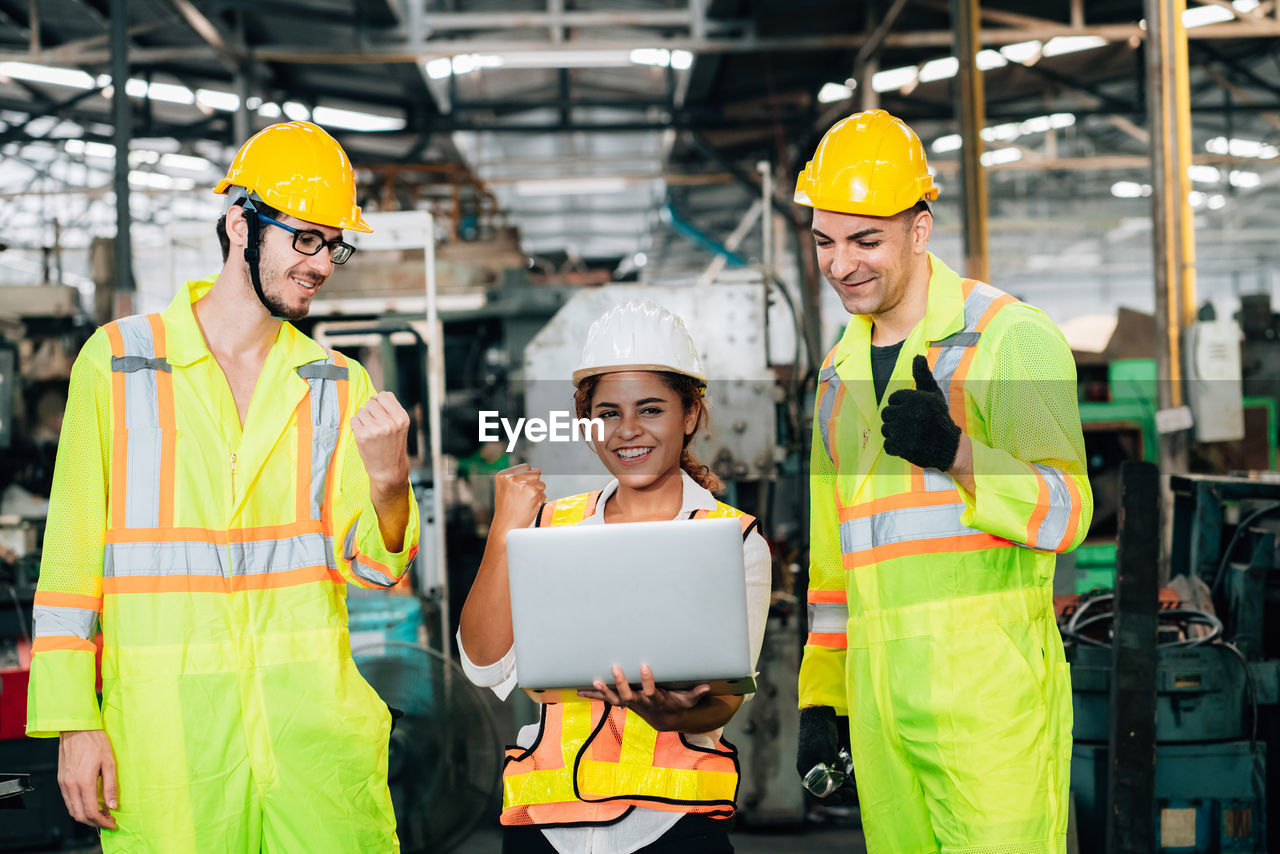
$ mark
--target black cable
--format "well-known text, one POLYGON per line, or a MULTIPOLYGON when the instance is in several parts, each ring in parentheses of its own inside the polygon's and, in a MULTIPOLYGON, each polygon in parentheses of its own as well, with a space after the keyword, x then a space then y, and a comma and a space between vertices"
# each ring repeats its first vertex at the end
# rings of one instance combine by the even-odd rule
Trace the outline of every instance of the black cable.
POLYGON ((1251 706, 1251 729, 1250 736, 1251 750, 1255 747, 1257 735, 1259 712, 1257 694, 1252 672, 1247 659, 1235 644, 1225 641, 1215 645, 1230 650, 1240 662, 1244 670, 1245 682, 1251 706))
POLYGON ((1280 510, 1280 503, 1276 503, 1255 511, 1240 521, 1226 547, 1222 552, 1222 556, 1215 575, 1210 586, 1211 595, 1216 595, 1225 576, 1231 553, 1242 535, 1253 522, 1264 516, 1280 510))
MULTIPOLYGON (((1223 634, 1223 624, 1216 615, 1197 609, 1180 608, 1156 611, 1157 622, 1186 622, 1208 626, 1210 631, 1208 635, 1156 644, 1158 648, 1195 647, 1216 641, 1223 634), (1184 618, 1179 620, 1169 618, 1184 618)), ((1076 641, 1090 645, 1110 648, 1112 644, 1108 641, 1099 641, 1082 634, 1084 629, 1095 624, 1114 620, 1116 612, 1110 611, 1094 614, 1087 618, 1083 616, 1092 606, 1111 601, 1115 598, 1113 594, 1105 594, 1085 601, 1072 615, 1062 633, 1076 641)))
POLYGON ((33 639, 27 625, 23 611, 22 605, 17 596, 16 589, 13 584, 8 584, 7 588, 14 605, 17 615, 20 630, 23 638, 29 646, 33 644, 33 639))

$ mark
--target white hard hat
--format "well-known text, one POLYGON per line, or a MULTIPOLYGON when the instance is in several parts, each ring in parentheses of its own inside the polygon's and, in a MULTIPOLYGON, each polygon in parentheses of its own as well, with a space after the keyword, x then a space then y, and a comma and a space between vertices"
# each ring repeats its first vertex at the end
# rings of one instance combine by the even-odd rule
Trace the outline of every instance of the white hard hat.
POLYGON ((632 300, 611 309, 594 322, 588 333, 578 368, 571 375, 576 388, 586 377, 607 373, 632 370, 673 372, 694 378, 705 384, 707 379, 693 342, 681 318, 670 311, 650 301, 632 300))

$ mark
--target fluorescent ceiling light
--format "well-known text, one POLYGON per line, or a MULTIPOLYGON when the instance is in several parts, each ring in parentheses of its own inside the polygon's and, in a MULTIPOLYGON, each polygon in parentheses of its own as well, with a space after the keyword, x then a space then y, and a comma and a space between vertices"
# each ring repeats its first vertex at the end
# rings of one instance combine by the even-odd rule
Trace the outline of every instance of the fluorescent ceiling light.
MULTIPOLYGON (((633 64, 630 50, 596 50, 555 49, 551 50, 512 52, 504 53, 493 57, 501 67, 512 68, 543 69, 609 67, 627 67, 633 64)), ((458 73, 455 56, 454 74, 458 73)), ((493 67, 482 63, 480 67, 493 67)))
POLYGON ((6 77, 87 90, 95 88, 95 79, 90 75, 80 70, 54 67, 20 62, 0 62, 0 74, 6 77))
POLYGON ((1207 195, 1199 191, 1193 190, 1188 193, 1188 203, 1194 208, 1198 208, 1204 206, 1207 202, 1207 195))
POLYGON ((918 73, 915 66, 907 66, 885 70, 875 73, 872 77, 872 88, 878 92, 886 92, 899 89, 916 82, 918 73))
POLYGON ((636 252, 633 257, 633 264, 638 268, 644 267, 647 263, 647 255, 643 252, 636 252))
POLYGON ((256 111, 262 118, 273 119, 278 118, 282 115, 282 111, 279 105, 273 102, 265 102, 260 105, 256 111))
POLYGON ((87 157, 99 158, 109 160, 114 160, 115 154, 115 149, 112 145, 96 142, 73 139, 65 141, 65 149, 69 154, 78 155, 82 154, 87 157))
POLYGON ((995 149, 983 153, 980 158, 981 162, 983 166, 992 166, 1014 162, 1022 158, 1022 153, 1021 149, 1012 147, 995 149))
POLYGON ((1241 170, 1231 170, 1229 174, 1229 183, 1236 188, 1249 189, 1258 187, 1261 183, 1261 176, 1256 172, 1241 170))
POLYGON ((1277 147, 1254 140, 1243 138, 1236 138, 1216 137, 1207 141, 1205 145, 1206 150, 1215 154, 1225 154, 1235 157, 1266 159, 1272 159, 1280 155, 1280 151, 1277 147))
POLYGON ((926 62, 920 69, 918 73, 919 82, 926 83, 951 78, 958 73, 959 60, 955 57, 947 57, 926 62))
POLYGON ((1002 67, 1008 64, 1006 57, 996 50, 989 49, 985 49, 978 52, 975 58, 976 64, 979 69, 984 71, 1002 67))
POLYGON ((931 148, 936 153, 943 153, 961 149, 963 142, 960 134, 949 134, 937 138, 932 144, 931 148))
POLYGON ((1060 129, 1072 126, 1076 123, 1075 115, 1068 113, 1056 113, 1050 115, 1033 117, 1022 122, 1018 127, 1020 134, 1044 133, 1052 129, 1060 129))
POLYGON ((1187 167, 1187 174, 1189 179, 1194 182, 1216 184, 1221 180, 1221 174, 1219 170, 1213 166, 1192 164, 1187 167))
POLYGON ((1183 26, 1187 29, 1234 20, 1235 16, 1230 9, 1214 5, 1205 5, 1186 9, 1182 15, 1183 26))
POLYGON ((505 56, 472 53, 455 55, 451 60, 451 73, 458 76, 468 74, 477 69, 502 67, 508 64, 505 56))
POLYGON ((1014 122, 1010 123, 1003 123, 983 128, 980 134, 983 140, 989 142, 1010 142, 1017 138, 1020 134, 1020 123, 1014 122))
POLYGON ((1207 202, 1207 206, 1212 210, 1218 210, 1225 206, 1226 200, 1224 195, 1220 194, 1213 194, 1208 197, 1207 202))
POLYGON ((394 131, 401 130, 406 126, 403 118, 378 115, 363 112, 323 106, 316 106, 312 112, 312 119, 315 123, 325 126, 362 131, 394 131))
POLYGON ((228 111, 235 111, 239 109, 240 103, 240 98, 238 94, 206 89, 197 89, 195 95, 197 103, 215 110, 228 111))
POLYGON ((1042 56, 1048 57, 1097 48, 1107 44, 1106 39, 1096 36, 1059 36, 1051 39, 1043 46, 1042 56))
POLYGON ((670 51, 662 48, 638 48, 630 52, 630 62, 634 64, 664 67, 669 67, 671 63, 670 51))
POLYGON ((288 101, 283 104, 283 113, 290 119, 296 121, 306 121, 310 119, 310 111, 306 106, 298 102, 288 101))
POLYGON ((152 81, 149 85, 146 94, 150 99, 155 100, 189 105, 194 103, 195 99, 194 93, 187 86, 152 81))
POLYGON ((1130 181, 1121 181, 1113 184, 1111 188, 1111 193, 1114 197, 1121 198, 1137 198, 1150 196, 1152 189, 1150 184, 1141 184, 1130 181))
POLYGON ((447 57, 437 57, 437 58, 429 60, 424 64, 425 71, 431 79, 442 79, 451 75, 452 71, 452 60, 447 57))
POLYGON ((202 157, 173 153, 166 153, 161 156, 160 163, 164 167, 196 172, 205 172, 213 168, 213 164, 208 160, 202 157))
POLYGON ((833 82, 828 82, 822 87, 818 93, 817 98, 820 103, 830 103, 847 99, 853 96, 853 89, 846 85, 833 82))
POLYGON ((544 179, 528 179, 515 182, 513 186, 517 195, 524 196, 550 196, 618 193, 627 190, 627 180, 617 177, 585 177, 579 178, 544 179))
POLYGON ((567 49, 512 51, 499 54, 461 54, 451 57, 440 57, 424 62, 424 69, 430 79, 442 79, 451 75, 460 76, 485 68, 532 69, 592 68, 608 67, 623 68, 633 65, 642 65, 687 70, 693 65, 693 54, 689 51, 658 48, 579 50, 567 49))
POLYGON ((1036 40, 1005 45, 998 52, 1009 61, 1024 64, 1032 64, 1040 58, 1043 47, 1042 43, 1036 40))
POLYGON ((189 190, 195 187, 195 182, 189 178, 175 178, 161 173, 132 171, 129 174, 129 182, 131 186, 153 189, 170 190, 189 190))

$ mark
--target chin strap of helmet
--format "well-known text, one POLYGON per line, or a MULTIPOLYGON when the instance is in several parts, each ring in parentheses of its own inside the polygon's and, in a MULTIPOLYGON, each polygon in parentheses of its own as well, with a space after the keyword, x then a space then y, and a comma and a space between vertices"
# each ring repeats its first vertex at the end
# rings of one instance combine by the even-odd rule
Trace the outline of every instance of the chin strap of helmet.
POLYGON ((274 313, 268 304, 261 283, 259 269, 261 229, 261 224, 251 198, 246 197, 243 204, 243 209, 248 230, 248 242, 244 251, 244 258, 249 268, 250 277, 255 293, 262 304, 273 317, 274 313))

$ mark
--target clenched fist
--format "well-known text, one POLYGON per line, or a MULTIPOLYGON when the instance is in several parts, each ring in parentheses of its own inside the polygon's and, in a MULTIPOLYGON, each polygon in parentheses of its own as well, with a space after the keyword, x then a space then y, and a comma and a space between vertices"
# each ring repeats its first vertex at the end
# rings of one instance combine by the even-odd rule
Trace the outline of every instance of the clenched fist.
POLYGON ((495 512, 491 530, 503 532, 530 526, 540 507, 546 500, 546 485, 541 479, 542 471, 525 464, 519 464, 498 473, 495 479, 495 512))
POLYGON ((410 422, 408 415, 392 392, 383 391, 374 395, 355 413, 350 422, 358 451, 374 490, 403 489, 408 482, 409 466, 407 447, 407 435, 410 422))

